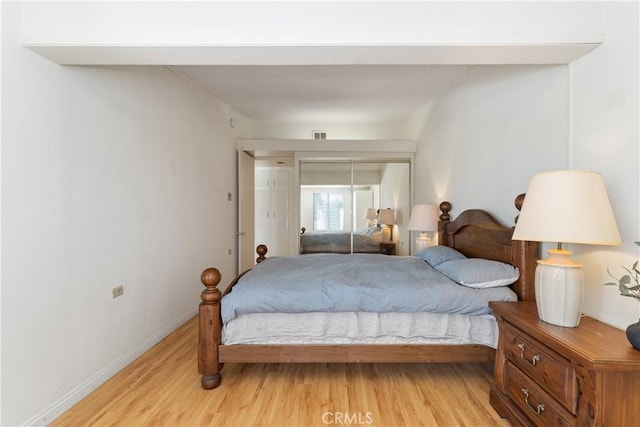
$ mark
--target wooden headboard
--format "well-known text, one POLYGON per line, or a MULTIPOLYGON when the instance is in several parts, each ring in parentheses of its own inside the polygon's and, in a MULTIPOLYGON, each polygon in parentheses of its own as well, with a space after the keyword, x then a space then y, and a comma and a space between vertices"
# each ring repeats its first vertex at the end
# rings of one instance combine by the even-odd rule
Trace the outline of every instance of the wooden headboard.
MULTIPOLYGON (((484 210, 474 209, 463 211, 454 221, 450 219, 451 204, 443 201, 440 205, 441 214, 438 229, 438 244, 454 248, 469 257, 484 258, 503 262, 516 266, 520 271, 520 279, 510 287, 518 294, 519 300, 528 301, 535 301, 535 271, 540 250, 539 242, 519 241, 511 240, 515 226, 508 227, 503 225, 490 214, 484 210)), ((520 210, 524 197, 524 193, 515 198, 515 207, 520 210)))

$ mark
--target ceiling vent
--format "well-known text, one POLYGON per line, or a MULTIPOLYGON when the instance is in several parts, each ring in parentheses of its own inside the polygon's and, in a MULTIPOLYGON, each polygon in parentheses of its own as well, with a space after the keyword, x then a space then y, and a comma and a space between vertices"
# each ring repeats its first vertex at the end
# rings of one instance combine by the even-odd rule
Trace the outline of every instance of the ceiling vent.
POLYGON ((326 131, 325 131, 316 130, 312 131, 312 138, 315 140, 325 140, 327 139, 327 135, 326 131))

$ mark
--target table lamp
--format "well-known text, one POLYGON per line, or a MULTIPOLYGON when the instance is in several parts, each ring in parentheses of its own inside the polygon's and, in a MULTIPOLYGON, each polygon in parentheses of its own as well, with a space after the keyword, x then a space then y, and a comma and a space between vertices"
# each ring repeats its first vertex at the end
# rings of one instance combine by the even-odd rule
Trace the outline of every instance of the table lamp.
POLYGON ((548 250, 549 257, 538 261, 535 276, 535 290, 538 313, 541 320, 551 324, 567 327, 576 327, 580 320, 584 283, 582 264, 571 260, 572 251, 563 249, 562 243, 609 245, 619 245, 621 241, 617 226, 601 175, 596 172, 573 170, 539 173, 531 179, 513 235, 513 240, 548 242, 558 242, 557 248, 548 250))
POLYGON ((427 233, 430 232, 436 231, 438 226, 438 211, 434 205, 424 204, 418 204, 413 206, 408 226, 408 230, 413 231, 419 231, 420 233, 415 242, 416 251, 431 245, 432 244, 432 240, 427 233))
POLYGON ((383 225, 383 232, 382 241, 392 241, 392 229, 391 227, 395 224, 394 211, 393 209, 380 209, 378 216, 378 224, 383 225))
POLYGON ((373 226, 373 223, 377 216, 377 213, 375 208, 367 208, 365 212, 364 219, 368 220, 367 221, 367 227, 369 227, 373 226))

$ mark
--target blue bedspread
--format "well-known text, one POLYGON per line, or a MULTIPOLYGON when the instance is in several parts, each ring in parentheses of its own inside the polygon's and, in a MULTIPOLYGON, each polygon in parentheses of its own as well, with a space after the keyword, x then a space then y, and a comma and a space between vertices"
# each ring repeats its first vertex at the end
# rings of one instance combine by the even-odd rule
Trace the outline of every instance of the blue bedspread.
POLYGON ((474 289, 459 285, 435 270, 422 260, 415 257, 400 257, 375 254, 316 254, 287 257, 273 257, 257 265, 240 280, 222 300, 222 319, 225 323, 242 314, 280 312, 290 313, 313 312, 423 312, 454 313, 476 315, 490 313, 488 301, 511 301, 517 299, 515 293, 508 288, 474 289))

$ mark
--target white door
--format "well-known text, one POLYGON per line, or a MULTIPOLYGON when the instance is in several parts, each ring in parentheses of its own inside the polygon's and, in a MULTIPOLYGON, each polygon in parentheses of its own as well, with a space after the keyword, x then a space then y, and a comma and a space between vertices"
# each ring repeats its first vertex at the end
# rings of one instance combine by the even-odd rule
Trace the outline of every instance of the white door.
POLYGON ((237 232, 238 238, 238 273, 244 272, 254 266, 256 257, 254 245, 254 232, 255 234, 254 211, 254 160, 247 152, 239 151, 238 154, 238 228, 237 232))
POLYGON ((271 193, 269 168, 257 167, 255 170, 255 177, 254 200, 255 204, 254 209, 255 214, 254 221, 254 246, 260 244, 265 244, 269 250, 269 255, 272 255, 272 251, 273 247, 271 243, 271 228, 270 226, 272 214, 271 207, 271 193))
POLYGON ((272 232, 270 242, 274 250, 268 249, 272 256, 289 256, 289 223, 288 219, 289 209, 289 205, 288 198, 289 194, 288 189, 282 189, 274 188, 271 193, 271 230, 272 232))
POLYGON ((268 256, 289 256, 289 251, 289 207, 289 172, 291 168, 269 167, 262 167, 258 166, 255 170, 255 244, 265 244, 268 248, 268 256))

